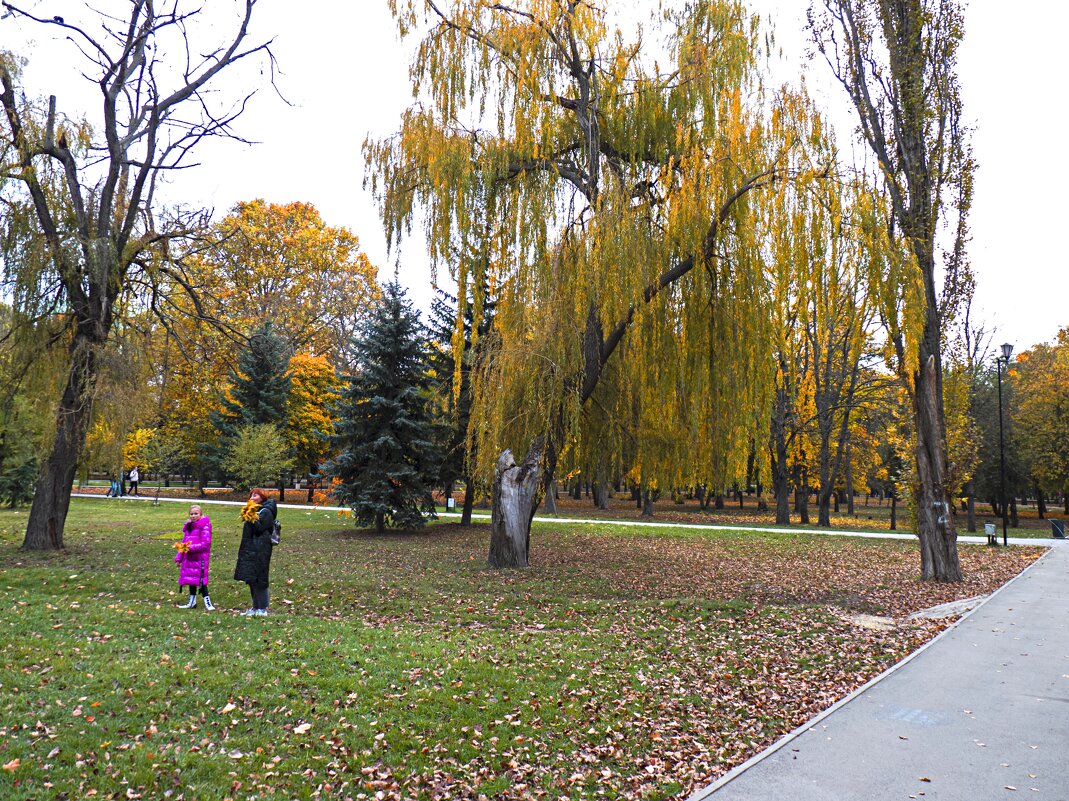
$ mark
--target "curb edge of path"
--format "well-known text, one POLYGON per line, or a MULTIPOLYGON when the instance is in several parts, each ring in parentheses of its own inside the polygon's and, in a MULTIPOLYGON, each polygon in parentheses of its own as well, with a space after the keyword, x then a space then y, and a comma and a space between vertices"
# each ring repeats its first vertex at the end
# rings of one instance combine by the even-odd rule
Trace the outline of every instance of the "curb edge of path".
POLYGON ((925 651, 953 632, 967 619, 1049 557, 1055 545, 1048 545, 1048 550, 1030 565, 992 593, 932 639, 834 704, 788 733, 766 748, 726 773, 714 782, 688 796, 686 801, 707 801, 717 791, 816 726, 823 720, 908 664, 925 651))

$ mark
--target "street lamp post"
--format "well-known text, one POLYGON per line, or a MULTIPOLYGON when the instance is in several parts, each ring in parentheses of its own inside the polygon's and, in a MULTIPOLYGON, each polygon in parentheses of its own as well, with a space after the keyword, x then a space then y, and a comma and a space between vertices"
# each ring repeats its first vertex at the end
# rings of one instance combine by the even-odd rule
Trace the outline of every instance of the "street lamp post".
POLYGON ((1010 343, 1006 343, 1001 346, 1002 355, 996 357, 998 381, 999 422, 1000 444, 1000 469, 1001 477, 1000 488, 1002 511, 1002 523, 1003 545, 1008 546, 1007 528, 1008 522, 1008 512, 1006 496, 1006 473, 1004 443, 1003 412, 1002 399, 1002 383, 1001 378, 1002 364, 1005 363, 1007 367, 1014 347, 1010 343))

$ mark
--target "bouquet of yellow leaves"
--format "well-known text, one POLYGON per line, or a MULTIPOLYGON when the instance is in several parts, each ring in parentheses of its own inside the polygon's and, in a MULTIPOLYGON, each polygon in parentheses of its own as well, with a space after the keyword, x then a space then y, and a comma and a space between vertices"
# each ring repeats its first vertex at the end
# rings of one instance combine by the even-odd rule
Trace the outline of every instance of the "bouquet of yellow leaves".
POLYGON ((258 512, 261 507, 261 505, 250 500, 243 506, 240 515, 241 519, 246 522, 253 523, 258 520, 258 512))
POLYGON ((180 541, 173 544, 173 547, 180 553, 189 553, 189 543, 184 541, 180 541))

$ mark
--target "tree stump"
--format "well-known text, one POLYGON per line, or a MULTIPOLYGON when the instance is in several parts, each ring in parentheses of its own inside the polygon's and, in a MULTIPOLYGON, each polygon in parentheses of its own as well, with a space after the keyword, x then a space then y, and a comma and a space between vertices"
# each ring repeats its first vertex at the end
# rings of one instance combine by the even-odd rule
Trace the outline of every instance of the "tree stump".
POLYGON ((529 543, 531 522, 538 502, 538 493, 541 474, 540 467, 543 443, 540 437, 532 444, 531 449, 521 464, 517 465, 510 450, 506 449, 498 458, 492 492, 492 525, 488 564, 494 568, 518 568, 527 567, 529 563, 529 543))

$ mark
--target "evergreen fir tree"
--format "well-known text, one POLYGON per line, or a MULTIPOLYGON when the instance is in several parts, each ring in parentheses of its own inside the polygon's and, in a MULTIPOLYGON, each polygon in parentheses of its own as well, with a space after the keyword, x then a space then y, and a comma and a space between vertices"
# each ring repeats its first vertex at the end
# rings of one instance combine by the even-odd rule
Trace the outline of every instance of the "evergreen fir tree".
POLYGON ((356 360, 354 372, 346 376, 333 443, 338 456, 324 467, 324 476, 340 481, 334 491, 339 500, 352 509, 357 524, 383 531, 386 525, 408 528, 422 526, 425 513, 434 516, 432 489, 437 479, 441 458, 436 442, 439 436, 435 419, 428 355, 429 349, 423 324, 396 280, 383 287, 383 295, 362 325, 352 346, 356 360))
POLYGON ((209 419, 219 434, 219 442, 210 454, 211 460, 219 467, 240 429, 253 425, 273 424, 281 428, 285 425, 291 378, 288 370, 289 346, 283 338, 273 332, 269 321, 250 336, 246 346, 238 354, 238 369, 229 372, 229 392, 222 397, 222 409, 210 412, 209 419))

